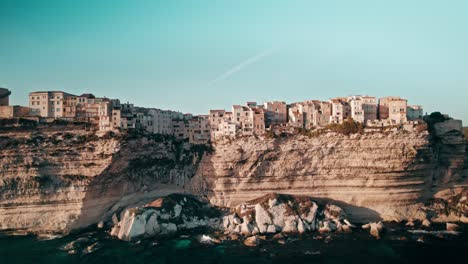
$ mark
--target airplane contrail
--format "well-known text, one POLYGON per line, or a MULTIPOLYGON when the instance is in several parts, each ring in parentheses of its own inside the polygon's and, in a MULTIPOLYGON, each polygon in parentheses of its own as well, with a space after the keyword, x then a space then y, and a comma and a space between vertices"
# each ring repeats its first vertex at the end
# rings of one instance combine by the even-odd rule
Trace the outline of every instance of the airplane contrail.
POLYGON ((218 82, 223 80, 238 72, 244 68, 245 67, 256 62, 261 59, 272 54, 272 53, 276 50, 272 47, 261 52, 245 60, 233 67, 228 70, 216 78, 212 80, 207 85, 211 85, 218 82))

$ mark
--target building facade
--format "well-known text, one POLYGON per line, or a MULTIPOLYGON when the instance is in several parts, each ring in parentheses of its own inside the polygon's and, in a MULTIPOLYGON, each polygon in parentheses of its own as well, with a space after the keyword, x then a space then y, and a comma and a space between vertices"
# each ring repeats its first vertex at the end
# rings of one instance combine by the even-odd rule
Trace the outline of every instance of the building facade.
POLYGON ((210 140, 210 129, 209 116, 207 115, 201 115, 193 117, 189 120, 189 143, 194 144, 207 144, 210 140))
POLYGON ((73 97, 75 95, 70 94, 60 91, 42 91, 38 92, 33 92, 29 94, 29 108, 34 109, 37 114, 42 117, 55 118, 60 118, 65 117, 66 104, 64 103, 69 101, 69 97, 73 97))
POLYGON ((330 119, 330 123, 336 123, 340 124, 341 123, 349 117, 351 116, 351 109, 350 105, 347 100, 347 98, 339 97, 335 98, 330 99, 330 103, 332 108, 331 113, 330 119))
POLYGON ((384 97, 379 99, 379 116, 380 120, 387 120, 393 124, 401 124, 407 121, 407 100, 399 97, 389 96, 391 97, 384 97))
POLYGON ((265 123, 266 127, 271 127, 269 126, 275 125, 286 124, 287 122, 287 118, 288 114, 287 107, 286 103, 282 101, 274 101, 270 102, 265 102, 263 107, 265 114, 265 123))
POLYGON ((209 118, 210 132, 210 137, 213 141, 214 140, 221 138, 223 135, 223 128, 224 130, 223 122, 225 121, 225 117, 226 111, 224 110, 210 110, 209 118))

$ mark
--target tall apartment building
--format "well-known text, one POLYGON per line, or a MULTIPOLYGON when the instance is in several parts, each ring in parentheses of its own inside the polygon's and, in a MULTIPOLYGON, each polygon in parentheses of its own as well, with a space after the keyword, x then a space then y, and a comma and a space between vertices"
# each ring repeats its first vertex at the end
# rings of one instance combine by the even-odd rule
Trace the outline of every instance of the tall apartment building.
POLYGON ((226 111, 224 110, 210 110, 209 116, 210 132, 210 138, 213 140, 221 138, 223 135, 223 131, 224 127, 223 126, 223 122, 225 121, 225 117, 226 111))
POLYGON ((367 123, 367 121, 373 121, 378 119, 378 109, 377 98, 372 96, 361 96, 361 97, 363 101, 362 106, 364 113, 364 123, 367 123))
POLYGON ((305 126, 305 114, 304 107, 303 103, 292 103, 288 108, 288 123, 293 127, 300 128, 304 128, 305 126))
POLYGON ((253 127, 252 128, 252 133, 255 135, 260 135, 264 133, 265 131, 265 112, 263 108, 261 107, 251 107, 250 116, 251 114, 252 123, 253 127))
POLYGON ((206 144, 209 142, 210 138, 210 131, 209 116, 207 115, 200 115, 198 116, 192 117, 189 121, 189 142, 192 144, 206 144))
POLYGON ((341 123, 349 117, 351 116, 351 109, 350 105, 347 100, 347 98, 341 97, 338 97, 330 99, 331 107, 332 109, 330 119, 330 123, 341 123))
POLYGON ((56 118, 60 118, 65 117, 66 106, 66 102, 68 102, 69 98, 74 96, 74 95, 60 91, 41 91, 37 92, 31 92, 29 95, 29 107, 37 114, 42 117, 56 118))
POLYGON ((349 96, 347 102, 348 100, 351 115, 352 119, 357 122, 364 123, 364 117, 363 100, 361 96, 349 96))
POLYGON ((9 96, 11 95, 11 91, 5 88, 0 88, 0 106, 9 106, 9 96))
POLYGON ((357 95, 348 97, 348 102, 350 106, 351 116, 355 122, 359 122, 364 124, 368 121, 372 121, 377 119, 377 98, 370 96, 363 96, 357 95))
POLYGON ((253 135, 251 134, 259 135, 264 133, 265 127, 265 113, 263 107, 257 107, 256 102, 247 102, 246 106, 236 105, 232 105, 232 121, 236 126, 237 129, 236 134, 247 135, 253 135))
POLYGON ((263 107, 265 114, 265 123, 266 127, 269 127, 273 125, 283 124, 287 123, 287 118, 288 114, 287 107, 286 103, 281 101, 273 101, 271 102, 265 102, 263 107))
POLYGON ((309 129, 326 126, 330 121, 331 113, 332 115, 331 103, 319 101, 320 100, 310 100, 302 103, 305 116, 304 124, 305 128, 309 129))
POLYGON ((391 97, 384 97, 379 99, 379 118, 382 120, 388 120, 394 124, 400 124, 407 121, 407 100, 397 97, 389 96, 391 97))

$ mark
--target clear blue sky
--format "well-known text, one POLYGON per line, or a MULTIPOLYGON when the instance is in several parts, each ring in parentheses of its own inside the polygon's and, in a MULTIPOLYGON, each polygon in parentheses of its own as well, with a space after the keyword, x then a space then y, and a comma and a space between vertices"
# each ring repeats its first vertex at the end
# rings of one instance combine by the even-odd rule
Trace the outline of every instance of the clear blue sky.
POLYGON ((422 104, 427 112, 438 110, 464 120, 464 124, 468 124, 468 1, 395 0, 391 1, 367 0, 268 1, 240 0, 233 1, 121 0, 98 1, 76 0, 0 0, 0 86, 12 90, 12 104, 27 104, 27 93, 37 90, 62 90, 79 94, 87 92, 132 102, 141 106, 149 106, 204 114, 211 108, 229 108, 231 104, 252 100, 261 101, 279 99, 289 102, 311 99, 327 99, 334 96, 357 94, 366 94, 378 96, 399 95, 407 98, 411 104, 422 104))

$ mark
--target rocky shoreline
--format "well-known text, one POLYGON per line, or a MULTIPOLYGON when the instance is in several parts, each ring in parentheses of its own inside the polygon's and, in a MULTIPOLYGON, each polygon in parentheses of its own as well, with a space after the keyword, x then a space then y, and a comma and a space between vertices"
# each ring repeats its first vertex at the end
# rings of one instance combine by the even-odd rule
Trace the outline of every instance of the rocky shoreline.
MULTIPOLYGON (((241 240, 247 246, 256 246, 265 241, 276 241, 281 244, 286 243, 288 237, 309 234, 325 238, 329 237, 334 234, 349 234, 355 232, 367 232, 376 239, 380 239, 385 232, 387 224, 380 221, 363 224, 354 224, 349 221, 346 212, 338 206, 330 203, 320 205, 311 198, 306 196, 296 196, 272 193, 238 205, 232 209, 212 207, 209 203, 198 201, 194 196, 175 194, 158 199, 138 208, 129 208, 121 212, 121 218, 114 214, 112 226, 109 231, 111 235, 121 240, 130 241, 179 235, 197 229, 209 230, 214 235, 205 237, 204 241, 210 243, 220 243, 227 240, 241 240)), ((388 224, 402 226, 415 235, 426 236, 434 235, 441 237, 445 235, 457 235, 461 230, 460 226, 454 223, 446 223, 445 230, 441 230, 441 225, 436 223, 436 229, 428 218, 423 220, 413 220, 388 224)), ((461 198, 461 203, 466 207, 466 199, 461 198)))

